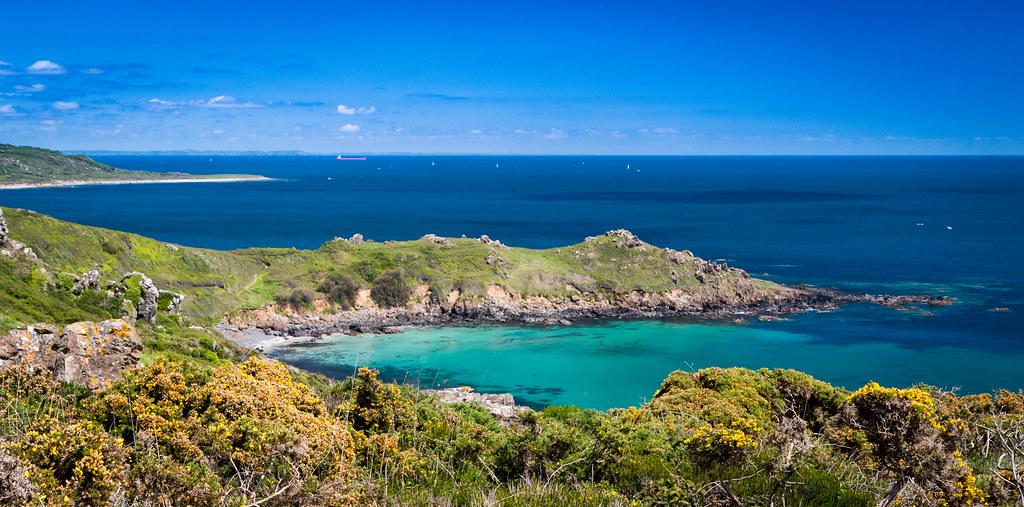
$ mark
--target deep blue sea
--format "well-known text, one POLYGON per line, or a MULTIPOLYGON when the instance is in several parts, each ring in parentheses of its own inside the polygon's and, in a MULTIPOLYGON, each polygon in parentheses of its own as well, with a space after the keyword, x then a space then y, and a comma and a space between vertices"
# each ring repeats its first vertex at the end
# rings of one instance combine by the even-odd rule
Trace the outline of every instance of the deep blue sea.
POLYGON ((334 237, 359 233, 376 240, 416 238, 428 233, 452 236, 485 234, 514 246, 545 247, 569 244, 610 229, 627 228, 652 244, 690 250, 707 259, 723 259, 756 275, 784 282, 803 282, 864 291, 896 293, 940 293, 959 297, 960 303, 929 316, 858 306, 827 314, 804 315, 785 322, 724 326, 699 326, 658 323, 560 328, 508 328, 425 330, 346 344, 342 338, 323 346, 279 351, 280 358, 339 375, 355 363, 369 362, 395 377, 427 384, 470 384, 494 391, 511 391, 534 405, 572 402, 601 408, 632 403, 653 392, 669 369, 707 366, 796 367, 851 388, 873 379, 902 386, 921 381, 971 392, 1024 386, 1024 157, 624 157, 372 156, 361 162, 341 162, 326 156, 97 156, 99 160, 122 168, 201 173, 245 172, 280 178, 270 182, 115 186, 0 191, 0 204, 33 209, 62 219, 132 232, 185 245, 226 249, 253 246, 294 246, 311 249, 334 237), (614 394, 601 387, 617 359, 642 373, 623 375, 614 394), (538 370, 554 356, 575 375, 550 376, 538 370), (435 346, 442 337, 447 345, 442 351, 435 346))

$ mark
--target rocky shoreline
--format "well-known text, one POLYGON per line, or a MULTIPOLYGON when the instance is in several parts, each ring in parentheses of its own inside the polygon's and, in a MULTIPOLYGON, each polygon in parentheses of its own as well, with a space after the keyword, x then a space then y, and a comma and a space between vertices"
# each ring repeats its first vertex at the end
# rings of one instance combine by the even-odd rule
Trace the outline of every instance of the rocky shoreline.
POLYGON ((862 303, 878 305, 904 311, 928 312, 927 308, 952 304, 956 300, 945 296, 852 294, 836 290, 806 286, 783 286, 782 290, 770 296, 758 294, 750 298, 716 299, 678 290, 657 294, 635 292, 609 297, 583 293, 563 298, 539 297, 518 297, 495 286, 490 288, 488 296, 478 301, 439 301, 428 294, 402 308, 366 307, 340 311, 325 300, 318 300, 311 311, 298 311, 273 305, 229 316, 218 326, 222 333, 250 347, 287 344, 290 338, 315 339, 334 334, 396 334, 400 327, 490 324, 563 325, 591 321, 662 319, 690 319, 696 321, 743 321, 753 318, 765 321, 781 320, 792 314, 814 311, 831 311, 844 304, 862 303))

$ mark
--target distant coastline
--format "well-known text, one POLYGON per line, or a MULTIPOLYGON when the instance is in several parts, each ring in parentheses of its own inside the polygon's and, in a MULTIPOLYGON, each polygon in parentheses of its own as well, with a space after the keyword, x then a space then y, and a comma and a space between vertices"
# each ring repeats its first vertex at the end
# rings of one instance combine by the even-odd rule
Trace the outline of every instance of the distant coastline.
POLYGON ((141 179, 135 180, 129 179, 107 180, 65 180, 45 182, 5 183, 0 183, 0 190, 10 190, 55 187, 69 187, 89 185, 119 185, 142 184, 185 183, 228 183, 258 181, 274 181, 273 177, 255 176, 226 176, 222 177, 214 176, 204 178, 200 177, 155 179, 141 179))

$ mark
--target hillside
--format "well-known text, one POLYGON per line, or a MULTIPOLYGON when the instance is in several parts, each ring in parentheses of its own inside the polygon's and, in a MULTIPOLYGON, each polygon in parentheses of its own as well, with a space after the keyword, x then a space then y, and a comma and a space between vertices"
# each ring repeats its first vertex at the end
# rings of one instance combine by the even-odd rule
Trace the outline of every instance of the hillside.
POLYGON ((218 174, 214 175, 197 175, 185 173, 164 173, 126 170, 115 168, 99 163, 84 155, 66 155, 60 152, 38 148, 0 144, 0 188, 21 185, 39 185, 65 183, 151 181, 249 179, 258 177, 250 175, 218 174))
POLYGON ((625 231, 612 231, 571 246, 544 250, 510 248, 488 239, 425 237, 414 241, 374 243, 358 237, 332 240, 315 250, 251 249, 228 252, 184 247, 129 234, 60 221, 30 211, 2 208, 0 227, 0 415, 0 503, 7 505, 664 505, 1013 505, 1024 485, 1019 465, 1024 404, 1018 392, 960 396, 925 386, 898 390, 871 383, 852 393, 789 370, 708 369, 670 374, 645 405, 602 412, 560 406, 501 419, 474 403, 447 403, 432 394, 378 381, 373 369, 339 382, 251 355, 212 329, 224 314, 295 316, 452 314, 492 318, 541 307, 656 309, 712 313, 738 308, 776 308, 784 302, 835 304, 827 295, 753 279, 740 270, 703 261, 689 253, 655 248, 625 231), (37 321, 59 325, 26 328, 37 321), (103 379, 81 375, 101 370, 103 379))
MULTIPOLYGON (((129 272, 141 272, 153 280, 158 288, 185 295, 182 311, 190 317, 214 323, 227 313, 245 320, 255 309, 297 318, 309 315, 370 319, 401 317, 407 322, 451 319, 514 320, 599 316, 604 312, 655 312, 716 315, 735 310, 785 311, 793 305, 816 304, 811 299, 820 295, 752 278, 743 271, 702 260, 685 251, 666 250, 644 243, 626 231, 614 231, 571 246, 540 250, 508 247, 488 238, 441 238, 429 235, 417 240, 379 243, 357 238, 332 240, 314 250, 268 248, 220 251, 174 245, 126 233, 68 223, 25 210, 3 209, 12 239, 31 248, 41 288, 68 285, 73 278, 96 270, 100 285, 116 282, 129 272)), ((0 308, 5 320, 27 323, 24 315, 0 308)))

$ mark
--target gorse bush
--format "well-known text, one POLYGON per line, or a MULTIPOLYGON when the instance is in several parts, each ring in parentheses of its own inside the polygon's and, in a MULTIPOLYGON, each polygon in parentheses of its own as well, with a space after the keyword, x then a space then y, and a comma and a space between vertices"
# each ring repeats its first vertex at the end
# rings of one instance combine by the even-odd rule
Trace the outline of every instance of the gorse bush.
POLYGON ((870 384, 851 394, 792 371, 717 369, 671 373, 648 405, 605 412, 563 406, 525 412, 515 421, 499 421, 479 405, 444 404, 424 392, 380 380, 376 371, 363 367, 342 383, 290 370, 280 363, 253 358, 204 370, 163 360, 131 372, 113 386, 94 392, 18 368, 0 372, 0 496, 7 505, 412 505, 722 505, 933 505, 937 506, 1012 505, 1019 500, 1021 450, 1024 438, 1024 396, 1009 392, 961 397, 924 388, 892 389, 870 384))
POLYGON ((377 276, 371 290, 371 297, 377 305, 387 308, 404 306, 412 292, 403 279, 404 273, 399 269, 384 272, 377 276))
POLYGON ((354 307, 359 286, 350 278, 344 275, 337 273, 331 273, 327 277, 317 288, 318 291, 325 294, 333 303, 337 304, 346 309, 354 307))

